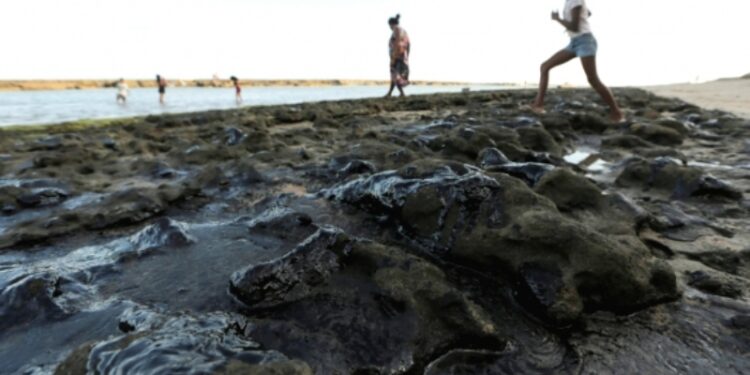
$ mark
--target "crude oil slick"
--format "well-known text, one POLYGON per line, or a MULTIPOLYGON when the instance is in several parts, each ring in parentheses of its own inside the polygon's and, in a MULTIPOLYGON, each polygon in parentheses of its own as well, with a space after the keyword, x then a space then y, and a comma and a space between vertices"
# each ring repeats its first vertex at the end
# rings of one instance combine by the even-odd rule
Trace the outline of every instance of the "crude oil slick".
POLYGON ((606 110, 589 90, 551 91, 545 116, 521 111, 516 104, 533 98, 533 91, 506 91, 415 96, 400 100, 356 100, 159 116, 67 133, 0 132, 0 372, 80 374, 88 372, 350 374, 560 373, 739 374, 750 370, 750 200, 750 130, 748 120, 635 90, 615 90, 633 122, 615 127, 605 122, 606 110))

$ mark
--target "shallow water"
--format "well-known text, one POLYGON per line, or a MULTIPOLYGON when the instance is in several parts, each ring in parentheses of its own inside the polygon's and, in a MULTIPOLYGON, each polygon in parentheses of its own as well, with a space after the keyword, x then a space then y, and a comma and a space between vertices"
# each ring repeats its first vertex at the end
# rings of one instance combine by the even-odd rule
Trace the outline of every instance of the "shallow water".
MULTIPOLYGON (((233 88, 168 88, 166 96, 166 105, 159 105, 157 89, 131 89, 128 104, 122 105, 115 102, 116 89, 48 91, 0 92, 0 126, 60 123, 85 119, 103 119, 141 116, 153 114, 191 112, 219 109, 237 108, 233 88)), ((370 98, 383 96, 388 88, 381 86, 345 86, 341 87, 272 87, 246 88, 243 92, 244 102, 242 106, 289 104, 330 100, 370 98)), ((464 86, 411 86, 406 90, 408 94, 424 94, 458 92, 462 90, 464 86)), ((471 86, 472 90, 493 90, 505 88, 498 86, 471 86)))
POLYGON ((244 221, 227 220, 198 224, 163 219, 135 233, 100 244, 66 251, 64 245, 54 251, 24 252, 8 252, 0 256, 0 300, 13 306, 19 303, 41 304, 44 314, 34 314, 0 309, 0 315, 9 321, 26 322, 12 327, 0 327, 0 373, 13 373, 24 367, 42 366, 34 369, 43 373, 52 369, 61 355, 88 341, 104 339, 118 333, 118 318, 126 309, 152 306, 167 313, 184 311, 207 312, 237 310, 233 300, 227 293, 227 279, 241 265, 254 264, 280 256, 293 245, 265 236, 251 236, 244 221), (40 295, 31 302, 20 301, 41 281, 55 282, 55 293, 48 296, 40 295))

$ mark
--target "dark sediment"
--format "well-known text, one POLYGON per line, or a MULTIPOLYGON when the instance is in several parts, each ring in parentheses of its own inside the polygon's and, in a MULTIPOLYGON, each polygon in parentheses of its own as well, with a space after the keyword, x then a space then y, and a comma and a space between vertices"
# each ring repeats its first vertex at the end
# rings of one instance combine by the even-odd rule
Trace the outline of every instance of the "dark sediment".
POLYGON ((67 374, 132 372, 145 373, 273 374, 650 373, 742 374, 750 371, 750 234, 750 153, 747 146, 749 121, 634 90, 616 91, 634 121, 626 126, 610 126, 593 92, 572 90, 552 93, 549 115, 537 116, 516 109, 534 93, 519 91, 426 96, 395 100, 348 101, 145 118, 119 125, 50 134, 0 130, 0 354, 0 373, 31 372, 67 374))

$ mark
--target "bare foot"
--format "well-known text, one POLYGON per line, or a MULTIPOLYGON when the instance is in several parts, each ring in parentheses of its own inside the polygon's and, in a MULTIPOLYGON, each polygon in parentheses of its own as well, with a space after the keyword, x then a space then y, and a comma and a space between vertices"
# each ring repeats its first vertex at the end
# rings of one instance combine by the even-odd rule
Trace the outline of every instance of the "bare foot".
POLYGON ((612 111, 609 116, 610 121, 615 124, 619 124, 624 123, 626 119, 623 113, 619 110, 615 111, 612 111))
POLYGON ((519 109, 523 111, 529 111, 533 112, 537 114, 545 114, 546 112, 543 106, 536 105, 535 103, 527 104, 523 104, 523 103, 519 105, 519 109))

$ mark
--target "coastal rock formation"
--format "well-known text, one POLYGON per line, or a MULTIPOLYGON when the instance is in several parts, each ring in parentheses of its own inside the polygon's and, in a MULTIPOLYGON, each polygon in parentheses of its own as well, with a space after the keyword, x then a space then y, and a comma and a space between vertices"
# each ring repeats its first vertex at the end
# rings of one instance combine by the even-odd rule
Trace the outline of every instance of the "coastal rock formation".
POLYGON ((517 179, 501 175, 487 175, 478 170, 463 166, 443 167, 423 163, 407 166, 396 172, 387 172, 351 182, 327 191, 327 196, 379 215, 387 215, 402 229, 405 236, 418 241, 438 255, 467 266, 494 273, 509 280, 517 280, 519 286, 516 291, 522 300, 541 310, 546 318, 565 323, 575 319, 585 310, 591 311, 601 309, 623 313, 677 297, 674 273, 668 265, 651 257, 647 249, 634 235, 612 238, 560 215, 555 203, 564 210, 583 205, 595 206, 602 199, 599 188, 587 182, 556 187, 550 186, 564 184, 564 172, 545 178, 538 189, 553 196, 552 202, 536 194, 517 179), (573 194, 578 200, 570 199, 573 194))
POLYGON ((607 123, 605 110, 592 90, 551 91, 546 115, 518 108, 535 94, 525 90, 417 96, 398 100, 372 99, 262 107, 116 120, 101 126, 72 123, 29 129, 0 129, 0 373, 187 372, 218 374, 360 374, 555 373, 742 374, 748 372, 750 289, 750 161, 748 120, 635 89, 614 90, 631 122, 617 126, 607 123))
POLYGON ((673 159, 667 158, 658 158, 650 162, 645 160, 631 160, 617 180, 617 185, 624 187, 640 187, 646 190, 652 190, 662 191, 675 199, 686 199, 692 197, 723 198, 736 201, 743 199, 743 193, 727 183, 705 173, 701 169, 685 166, 673 159))
POLYGON ((350 239, 341 231, 331 228, 322 228, 286 256, 274 262, 252 266, 232 275, 231 292, 258 314, 255 336, 264 346, 290 353, 309 362, 321 373, 343 372, 354 373, 371 369, 389 373, 421 368, 432 358, 448 348, 505 347, 505 339, 485 310, 469 300, 465 295, 450 284, 446 276, 439 268, 420 258, 380 244, 350 239), (377 346, 377 351, 367 350, 377 346))
POLYGON ((185 315, 171 317, 135 307, 120 316, 119 327, 123 334, 108 340, 84 345, 72 352, 56 369, 55 375, 83 375, 91 372, 109 373, 135 372, 143 374, 185 373, 234 374, 260 374, 279 373, 293 375, 312 375, 311 369, 303 362, 290 360, 278 352, 258 350, 258 345, 247 338, 247 325, 242 318, 218 313, 200 317, 185 315))
POLYGON ((0 269, 0 329, 6 329, 23 322, 44 321, 56 321, 70 316, 87 307, 93 292, 91 286, 96 280, 114 272, 119 264, 146 256, 161 249, 172 249, 186 246, 195 240, 186 231, 183 224, 162 218, 133 235, 98 246, 83 247, 70 252, 54 261, 42 260, 25 262, 26 269, 10 267, 0 269))

